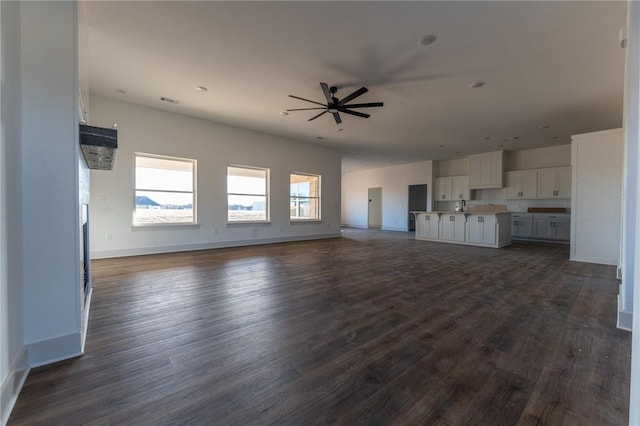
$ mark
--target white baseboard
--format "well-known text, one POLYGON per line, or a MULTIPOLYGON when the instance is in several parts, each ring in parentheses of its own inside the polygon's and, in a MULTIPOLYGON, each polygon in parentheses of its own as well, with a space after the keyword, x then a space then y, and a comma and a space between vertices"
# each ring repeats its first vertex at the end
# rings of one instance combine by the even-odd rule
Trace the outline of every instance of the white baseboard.
POLYGON ((19 394, 22 388, 30 370, 28 362, 27 348, 23 347, 11 366, 9 371, 5 379, 2 383, 0 397, 0 425, 6 425, 10 414, 17 400, 19 394))
POLYGON ((401 228, 391 227, 387 227, 383 226, 381 229, 381 230, 386 231, 406 232, 408 232, 407 229, 408 228, 401 228))
POLYGON ((618 307, 617 324, 617 328, 622 329, 628 331, 632 331, 633 325, 633 312, 625 311, 622 306, 622 299, 619 293, 618 298, 618 307))
POLYGON ((617 259, 610 259, 590 257, 580 256, 572 256, 571 258, 570 256, 570 261, 584 262, 587 263, 601 264, 608 265, 617 266, 617 259))
POLYGON ((91 259, 97 259, 121 257, 166 253, 225 248, 290 242, 313 240, 335 238, 343 237, 341 233, 330 233, 328 234, 306 235, 268 238, 247 240, 240 240, 220 242, 213 242, 194 244, 152 247, 145 247, 126 249, 102 250, 96 250, 91 252, 91 259))
POLYGON ((368 226, 364 225, 345 224, 343 224, 340 226, 347 228, 364 229, 368 229, 368 226))
POLYGON ((28 361, 31 368, 36 367, 76 357, 82 355, 82 332, 77 332, 42 341, 31 343, 28 346, 28 361))

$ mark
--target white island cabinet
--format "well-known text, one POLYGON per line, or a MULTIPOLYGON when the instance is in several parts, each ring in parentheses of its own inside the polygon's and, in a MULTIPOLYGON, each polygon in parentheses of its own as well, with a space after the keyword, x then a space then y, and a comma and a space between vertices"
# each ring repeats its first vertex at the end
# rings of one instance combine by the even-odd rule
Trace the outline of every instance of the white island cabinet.
POLYGON ((416 217, 416 240, 422 240, 461 244, 478 246, 498 248, 511 244, 511 214, 507 212, 491 213, 445 212, 413 212, 416 217))

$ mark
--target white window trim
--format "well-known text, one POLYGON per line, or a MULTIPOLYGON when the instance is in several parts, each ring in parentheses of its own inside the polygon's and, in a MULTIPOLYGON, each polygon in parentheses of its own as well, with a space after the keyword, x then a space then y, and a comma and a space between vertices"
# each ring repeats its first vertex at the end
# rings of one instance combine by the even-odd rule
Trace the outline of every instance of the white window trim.
MULTIPOLYGON (((172 227, 177 228, 199 227, 197 220, 197 160, 189 158, 163 155, 138 152, 134 152, 132 159, 133 164, 132 171, 133 169, 132 180, 133 190, 132 229, 157 227, 162 228, 168 228, 172 227), (136 191, 144 191, 153 192, 154 190, 137 189, 136 184, 136 157, 144 157, 148 158, 187 162, 192 163, 193 167, 192 176, 193 197, 192 201, 193 211, 193 219, 191 222, 157 223, 135 223, 136 203, 136 191)), ((185 191, 157 191, 160 192, 169 192, 190 193, 185 191)))
MULTIPOLYGON (((314 177, 318 179, 318 197, 294 197, 298 199, 317 199, 317 218, 308 218, 290 217, 290 223, 310 223, 315 222, 319 223, 322 222, 321 208, 322 188, 322 175, 305 172, 301 172, 291 171, 289 175, 289 188, 291 184, 291 175, 298 175, 305 176, 314 177)), ((289 202, 293 197, 289 189, 289 202)))
POLYGON ((226 167, 225 184, 227 190, 226 195, 227 210, 226 219, 226 225, 268 224, 271 223, 270 207, 271 203, 270 188, 270 175, 271 173, 270 168, 257 166, 251 166, 232 163, 228 163, 226 167), (232 193, 228 192, 228 180, 229 174, 228 167, 262 171, 266 172, 265 181, 265 194, 237 193, 232 193), (247 220, 229 220, 228 200, 230 195, 235 196, 248 196, 265 197, 265 210, 266 218, 263 220, 257 220, 253 219, 247 220))

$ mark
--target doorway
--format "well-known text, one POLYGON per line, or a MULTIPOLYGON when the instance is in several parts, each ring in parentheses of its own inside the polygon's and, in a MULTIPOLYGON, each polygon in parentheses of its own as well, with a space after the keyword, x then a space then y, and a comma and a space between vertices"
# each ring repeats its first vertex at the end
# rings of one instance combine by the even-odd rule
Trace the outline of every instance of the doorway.
POLYGON ((415 211, 427 211, 427 205, 428 197, 427 184, 421 184, 417 185, 409 185, 409 193, 408 200, 409 198, 408 209, 408 231, 415 231, 415 216, 410 212, 415 211))
POLYGON ((382 188, 368 188, 368 228, 382 228, 382 188))

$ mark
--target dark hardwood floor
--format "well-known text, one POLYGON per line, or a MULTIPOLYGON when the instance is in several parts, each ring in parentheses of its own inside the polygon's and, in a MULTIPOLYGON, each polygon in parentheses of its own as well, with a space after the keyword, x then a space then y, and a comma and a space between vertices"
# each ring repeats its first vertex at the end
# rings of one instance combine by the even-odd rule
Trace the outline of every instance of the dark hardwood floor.
POLYGON ((341 239, 101 260, 92 262, 94 291, 85 356, 32 370, 8 424, 13 425, 162 425, 193 424, 250 425, 360 424, 439 425, 627 425, 630 363, 630 334, 615 328, 617 284, 614 267, 570 262, 568 246, 518 243, 500 250, 415 241, 411 234, 347 229, 341 239))

